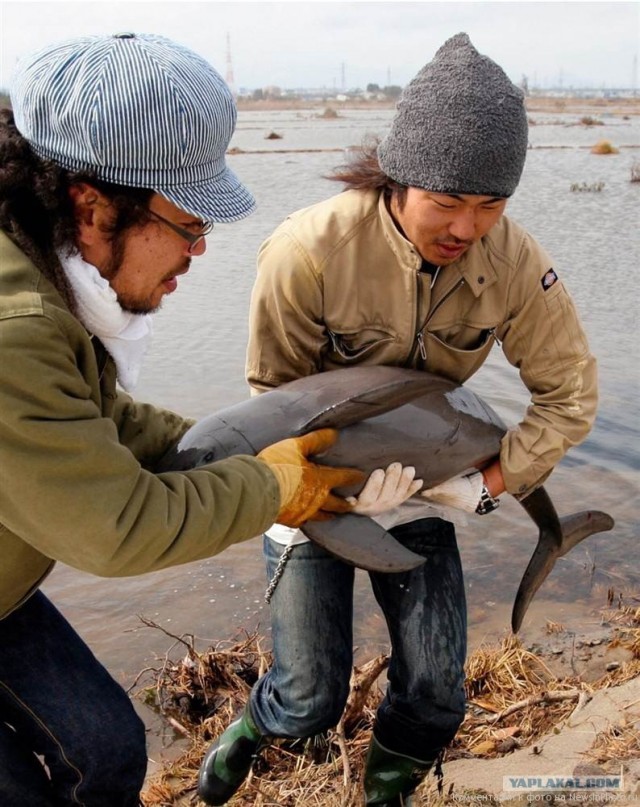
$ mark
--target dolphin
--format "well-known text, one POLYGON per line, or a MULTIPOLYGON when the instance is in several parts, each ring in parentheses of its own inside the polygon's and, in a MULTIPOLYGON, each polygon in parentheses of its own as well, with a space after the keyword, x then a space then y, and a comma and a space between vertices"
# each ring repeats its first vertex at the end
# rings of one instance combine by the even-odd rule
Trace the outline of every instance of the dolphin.
MULTIPOLYGON (((340 430, 336 444, 313 460, 327 465, 357 467, 367 474, 394 461, 415 466, 417 477, 424 479, 425 490, 467 470, 481 469, 497 456, 507 427, 495 411, 473 391, 451 380, 426 372, 386 366, 361 366, 319 373, 296 380, 205 417, 186 432, 161 460, 155 472, 193 469, 236 454, 256 454, 270 444, 320 428, 334 428, 340 430)), ((560 518, 544 487, 540 487, 519 502, 539 529, 538 541, 517 592, 512 613, 512 631, 517 634, 529 604, 557 561, 587 536, 612 529, 614 521, 608 514, 598 511, 584 511, 560 518)), ((348 513, 326 521, 307 521, 301 528, 305 535, 341 559, 366 570, 396 572, 414 568, 426 559, 408 550, 371 518, 348 513)), ((341 495, 358 495, 361 485, 337 489, 341 495)))

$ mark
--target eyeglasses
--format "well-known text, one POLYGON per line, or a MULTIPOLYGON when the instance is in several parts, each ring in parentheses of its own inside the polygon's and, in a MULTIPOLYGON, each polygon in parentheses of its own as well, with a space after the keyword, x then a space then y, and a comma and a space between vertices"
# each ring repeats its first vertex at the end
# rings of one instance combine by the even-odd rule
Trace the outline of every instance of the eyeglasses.
POLYGON ((199 234, 195 234, 184 228, 174 223, 152 210, 148 210, 149 213, 167 226, 189 243, 188 254, 192 255, 197 247, 204 239, 214 229, 214 222, 205 222, 203 225, 199 234))

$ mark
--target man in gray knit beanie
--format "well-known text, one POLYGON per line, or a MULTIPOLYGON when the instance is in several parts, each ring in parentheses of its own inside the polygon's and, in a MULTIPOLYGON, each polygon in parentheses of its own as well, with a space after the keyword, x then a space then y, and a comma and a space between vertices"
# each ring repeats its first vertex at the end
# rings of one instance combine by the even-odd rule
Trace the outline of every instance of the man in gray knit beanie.
MULTIPOLYGON (((523 228, 503 215, 520 179, 527 149, 527 120, 523 96, 497 64, 477 52, 465 33, 449 39, 405 89, 387 137, 380 143, 367 146, 331 178, 346 183, 345 191, 290 215, 261 246, 251 304, 246 376, 256 393, 305 375, 363 364, 414 368, 464 382, 481 367, 494 347, 500 346, 528 389, 532 401, 518 427, 506 431, 498 454, 481 467, 376 512, 396 539, 428 559, 421 567, 400 575, 372 573, 372 586, 388 626, 392 649, 387 692, 376 713, 364 774, 365 805, 400 807, 415 803, 413 793, 454 737, 465 714, 464 671, 466 648, 465 590, 451 507, 484 517, 498 506, 498 497, 505 491, 522 500, 539 487, 568 449, 585 438, 594 419, 597 399, 595 367, 573 303, 545 252, 523 228)), ((201 767, 199 793, 211 805, 224 804, 241 786, 259 749, 272 737, 310 737, 338 723, 348 694, 352 661, 353 571, 345 562, 276 523, 266 534, 264 547, 269 574, 279 581, 270 596, 274 665, 254 686, 246 709, 208 750, 201 767)), ((389 466, 381 491, 391 482, 389 466)))
POLYGON ((460 33, 450 39, 438 50, 434 59, 420 70, 404 91, 390 132, 377 149, 380 166, 388 176, 400 183, 444 194, 478 194, 505 198, 513 195, 523 170, 528 142, 526 113, 523 94, 510 80, 497 64, 477 51, 466 34, 460 33))

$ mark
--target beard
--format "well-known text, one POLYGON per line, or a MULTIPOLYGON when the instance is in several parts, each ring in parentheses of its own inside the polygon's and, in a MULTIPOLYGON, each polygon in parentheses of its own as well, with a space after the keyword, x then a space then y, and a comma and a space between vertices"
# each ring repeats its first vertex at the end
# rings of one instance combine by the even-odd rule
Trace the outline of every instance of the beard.
MULTIPOLYGON (((163 298, 156 302, 155 289, 145 297, 115 289, 119 305, 123 310, 129 313, 141 315, 152 313, 161 309, 163 298)), ((123 268, 125 256, 126 232, 115 235, 111 244, 112 248, 109 259, 101 273, 114 289, 113 282, 123 268)), ((165 276, 159 281, 159 285, 178 274, 182 274, 187 271, 191 263, 191 258, 187 258, 171 271, 167 272, 165 276)))
POLYGON ((162 305, 163 300, 161 297, 160 302, 155 303, 151 297, 141 299, 125 293, 118 293, 117 298, 118 302, 123 310, 129 313, 140 315, 153 313, 159 310, 162 305))
POLYGON ((118 301, 122 309, 127 312, 132 314, 141 315, 153 313, 159 310, 162 306, 162 299, 158 304, 153 304, 150 300, 140 301, 135 301, 124 295, 118 295, 118 301))

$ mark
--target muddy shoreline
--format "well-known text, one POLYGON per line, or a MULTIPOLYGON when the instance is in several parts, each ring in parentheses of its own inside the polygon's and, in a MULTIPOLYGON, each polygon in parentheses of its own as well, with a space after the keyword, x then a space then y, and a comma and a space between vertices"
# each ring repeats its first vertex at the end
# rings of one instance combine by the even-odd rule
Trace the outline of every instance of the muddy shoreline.
MULTIPOLYGON (((445 757, 440 790, 436 777, 430 775, 419 791, 419 805, 449 805, 457 803, 531 803, 533 795, 547 802, 579 801, 630 805, 640 803, 640 598, 633 597, 626 603, 611 601, 608 608, 601 610, 592 624, 577 629, 547 620, 525 643, 510 635, 491 645, 477 647, 467 660, 467 717, 445 757), (508 777, 566 777, 568 782, 584 777, 614 777, 623 772, 623 786, 613 792, 586 793, 577 790, 547 795, 504 791, 508 777)), ((246 637, 243 643, 226 642, 199 652, 188 639, 177 648, 184 658, 164 666, 152 683, 138 690, 148 701, 160 697, 164 720, 179 740, 152 759, 143 800, 146 807, 193 804, 195 777, 204 750, 246 700, 253 677, 271 661, 260 637, 246 637), (212 712, 205 703, 217 703, 212 712)), ((328 735, 324 756, 315 758, 310 750, 286 744, 272 747, 230 804, 239 806, 276 804, 285 805, 315 804, 330 807, 354 807, 361 803, 360 780, 374 712, 383 691, 387 658, 384 654, 354 666, 351 695, 339 726, 328 735)))

